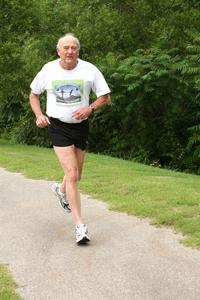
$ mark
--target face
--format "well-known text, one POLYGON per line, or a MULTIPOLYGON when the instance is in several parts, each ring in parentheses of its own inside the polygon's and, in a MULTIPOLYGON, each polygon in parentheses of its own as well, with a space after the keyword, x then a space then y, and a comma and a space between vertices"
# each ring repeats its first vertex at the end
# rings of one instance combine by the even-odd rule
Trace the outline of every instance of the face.
POLYGON ((76 42, 77 41, 70 37, 68 37, 60 41, 60 44, 58 49, 57 47, 57 52, 61 59, 61 66, 64 68, 68 69, 72 69, 76 66, 77 62, 77 59, 79 55, 79 51, 78 46, 76 42))

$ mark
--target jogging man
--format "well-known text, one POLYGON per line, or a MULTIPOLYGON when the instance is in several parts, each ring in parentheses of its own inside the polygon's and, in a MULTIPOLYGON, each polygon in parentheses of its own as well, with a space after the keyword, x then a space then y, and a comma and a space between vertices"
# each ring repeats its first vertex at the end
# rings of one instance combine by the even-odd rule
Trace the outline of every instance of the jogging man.
POLYGON ((71 212, 75 226, 76 242, 78 244, 86 243, 90 241, 88 234, 88 229, 82 220, 81 211, 80 194, 78 190, 78 183, 81 177, 88 137, 88 117, 97 109, 101 108, 109 102, 110 98, 110 90, 101 72, 94 65, 79 58, 80 42, 73 34, 69 33, 59 39, 57 45, 57 53, 59 58, 44 65, 40 72, 36 76, 30 85, 31 89, 29 98, 31 107, 36 117, 36 125, 40 128, 48 126, 50 138, 52 142, 55 152, 64 172, 63 182, 60 184, 54 183, 51 188, 58 198, 60 203, 65 211, 71 212), (46 91, 47 100, 46 109, 46 115, 41 111, 40 102, 40 94, 46 91), (89 97, 91 90, 95 93, 97 98, 92 104, 89 104, 89 97))

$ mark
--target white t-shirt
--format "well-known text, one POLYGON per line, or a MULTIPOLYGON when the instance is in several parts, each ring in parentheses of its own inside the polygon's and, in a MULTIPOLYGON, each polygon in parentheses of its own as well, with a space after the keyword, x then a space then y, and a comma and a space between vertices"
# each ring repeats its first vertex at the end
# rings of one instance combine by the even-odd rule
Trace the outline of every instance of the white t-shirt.
POLYGON ((68 70, 65 69, 60 66, 60 59, 57 59, 44 65, 40 72, 36 76, 32 82, 30 86, 33 93, 39 95, 46 90, 47 94, 47 105, 46 114, 50 117, 56 118, 64 122, 71 123, 78 123, 82 120, 78 120, 72 117, 72 112, 81 107, 88 106, 89 104, 89 96, 92 89, 97 97, 110 93, 110 90, 101 72, 92 64, 88 62, 78 59, 78 64, 74 69, 68 70))

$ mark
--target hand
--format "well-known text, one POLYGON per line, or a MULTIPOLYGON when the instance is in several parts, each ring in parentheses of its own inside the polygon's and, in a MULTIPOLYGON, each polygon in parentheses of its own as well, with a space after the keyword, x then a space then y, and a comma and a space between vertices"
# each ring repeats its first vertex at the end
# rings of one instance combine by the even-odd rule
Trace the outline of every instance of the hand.
POLYGON ((50 122, 47 116, 46 116, 42 114, 43 115, 39 115, 36 120, 36 123, 37 127, 42 128, 46 127, 49 123, 50 125, 50 122))
POLYGON ((92 112, 92 111, 91 107, 87 106, 86 107, 80 108, 73 112, 72 116, 77 119, 79 120, 83 120, 89 117, 92 112))

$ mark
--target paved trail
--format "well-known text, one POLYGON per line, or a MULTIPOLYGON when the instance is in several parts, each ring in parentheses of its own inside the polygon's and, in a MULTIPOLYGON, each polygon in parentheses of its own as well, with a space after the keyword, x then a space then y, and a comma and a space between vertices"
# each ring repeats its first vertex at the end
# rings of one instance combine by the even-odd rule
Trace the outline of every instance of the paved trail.
POLYGON ((74 228, 70 214, 65 214, 58 205, 55 197, 50 190, 51 182, 46 181, 25 179, 22 175, 8 172, 0 167, 0 262, 8 265, 19 287, 18 291, 25 300, 146 300, 200 300, 200 251, 184 247, 179 242, 179 237, 170 230, 157 228, 149 225, 148 221, 118 213, 108 211, 105 204, 82 195, 83 211, 89 227, 91 242, 90 246, 77 246, 74 241, 74 228))

